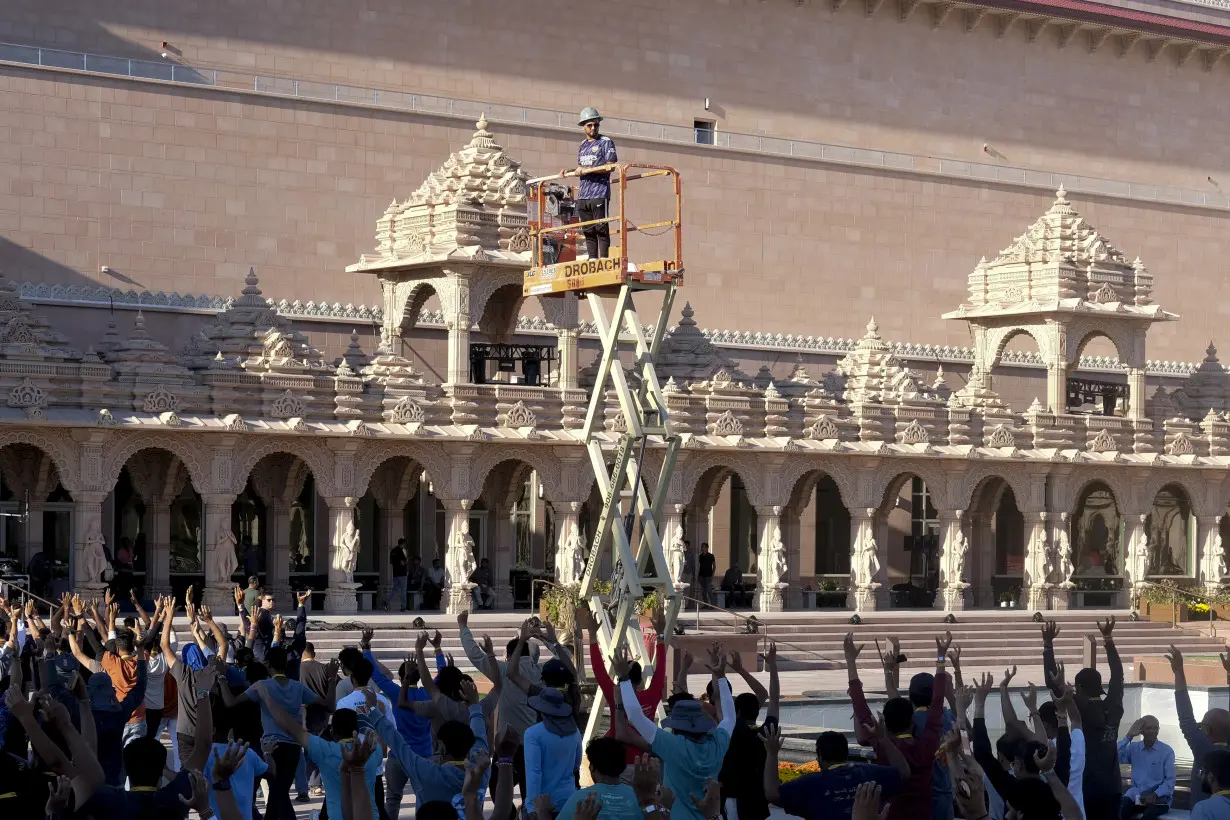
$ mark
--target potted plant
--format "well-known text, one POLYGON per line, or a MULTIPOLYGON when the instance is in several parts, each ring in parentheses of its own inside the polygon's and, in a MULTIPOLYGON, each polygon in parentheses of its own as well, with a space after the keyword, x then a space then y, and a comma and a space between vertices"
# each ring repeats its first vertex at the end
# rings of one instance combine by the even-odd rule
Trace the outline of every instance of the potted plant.
POLYGON ((999 597, 1000 608, 1015 608, 1019 599, 1020 593, 1020 588, 1014 585, 1004 590, 999 597))
POLYGON ((654 612, 662 610, 664 606, 664 601, 659 591, 655 589, 654 591, 644 596, 636 602, 636 610, 640 626, 643 628, 647 626, 652 626, 652 617, 654 612))
POLYGON ((817 599, 817 606, 823 608, 841 608, 845 606, 847 598, 847 589, 835 580, 830 579, 822 582, 817 599))
POLYGON ((816 608, 816 592, 812 586, 809 583, 802 592, 803 606, 806 609, 816 608))
POLYGON ((1141 593, 1139 609, 1141 615, 1153 622, 1172 623, 1190 621, 1189 599, 1177 583, 1168 579, 1146 586, 1141 593))
POLYGON ((575 623, 575 610, 581 602, 579 584, 549 586, 539 601, 539 618, 548 621, 556 627, 557 633, 562 635, 571 634, 575 623))

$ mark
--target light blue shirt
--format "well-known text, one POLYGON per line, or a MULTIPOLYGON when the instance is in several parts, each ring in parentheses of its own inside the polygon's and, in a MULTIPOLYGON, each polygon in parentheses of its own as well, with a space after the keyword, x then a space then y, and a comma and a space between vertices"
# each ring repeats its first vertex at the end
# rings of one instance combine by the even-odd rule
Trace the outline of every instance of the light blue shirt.
POLYGON ((262 687, 271 695, 271 699, 294 719, 298 720, 302 706, 309 705, 317 702, 318 698, 313 692, 296 680, 288 679, 278 680, 271 678, 259 682, 248 688, 243 695, 250 700, 260 704, 263 734, 279 743, 298 743, 277 722, 260 696, 258 687, 262 687))
POLYGON ((1191 820, 1230 820, 1230 797, 1222 795, 1211 797, 1196 804, 1192 809, 1190 815, 1191 820))
MULTIPOLYGON (((326 741, 312 734, 307 749, 308 758, 318 767, 325 793, 325 800, 328 816, 338 818, 343 817, 341 800, 342 792, 341 771, 343 760, 341 743, 326 741)), ((379 754, 371 754, 365 765, 365 781, 368 793, 371 797, 373 817, 379 816, 375 800, 375 783, 383 761, 379 754)))
POLYGON ((1130 764, 1132 785, 1123 796, 1134 801, 1141 794, 1154 793, 1160 801, 1169 803, 1174 791, 1176 780, 1174 764, 1175 756, 1172 748, 1160 741, 1155 741, 1152 747, 1146 747, 1143 741, 1134 741, 1124 738, 1118 743, 1118 755, 1120 764, 1130 764))
POLYGON ((603 784, 596 784, 590 787, 574 792, 559 811, 556 820, 574 820, 576 808, 590 793, 595 794, 601 805, 598 815, 598 820, 643 820, 643 815, 635 792, 631 786, 624 784, 613 785, 603 784))
MULTIPOLYGON (((253 795, 255 778, 265 773, 269 767, 258 753, 249 748, 238 769, 229 778, 231 788, 240 812, 245 820, 252 820, 253 795)), ((226 752, 227 745, 215 743, 203 771, 206 781, 212 784, 213 780, 212 772, 216 758, 226 752)), ((223 816, 217 804, 215 792, 211 788, 209 800, 216 817, 223 816)))
POLYGON ((541 721, 529 727, 524 734, 523 744, 526 778, 526 800, 532 803, 539 794, 550 794, 552 809, 558 811, 577 790, 575 774, 580 768, 582 752, 581 734, 578 730, 564 737, 553 733, 541 721))

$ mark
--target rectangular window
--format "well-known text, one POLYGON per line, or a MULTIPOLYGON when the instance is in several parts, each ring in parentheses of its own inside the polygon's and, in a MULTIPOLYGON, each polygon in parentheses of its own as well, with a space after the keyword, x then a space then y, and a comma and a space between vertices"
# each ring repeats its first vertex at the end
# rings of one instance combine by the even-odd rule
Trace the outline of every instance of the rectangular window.
POLYGON ((694 131, 696 144, 703 145, 711 145, 715 144, 715 128, 716 124, 714 121, 694 120, 694 131))

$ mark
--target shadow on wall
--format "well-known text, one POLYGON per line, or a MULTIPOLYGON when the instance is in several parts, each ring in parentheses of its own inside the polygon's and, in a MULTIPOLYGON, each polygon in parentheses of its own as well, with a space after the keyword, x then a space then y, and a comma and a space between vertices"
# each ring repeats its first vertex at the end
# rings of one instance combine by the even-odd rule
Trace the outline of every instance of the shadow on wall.
MULTIPOLYGON (((91 280, 77 270, 12 241, 6 237, 0 235, 0 273, 8 280, 15 283, 30 282, 72 286, 99 286, 105 283, 91 280)), ((113 272, 106 277, 114 282, 111 287, 143 289, 142 285, 119 272, 113 272)))

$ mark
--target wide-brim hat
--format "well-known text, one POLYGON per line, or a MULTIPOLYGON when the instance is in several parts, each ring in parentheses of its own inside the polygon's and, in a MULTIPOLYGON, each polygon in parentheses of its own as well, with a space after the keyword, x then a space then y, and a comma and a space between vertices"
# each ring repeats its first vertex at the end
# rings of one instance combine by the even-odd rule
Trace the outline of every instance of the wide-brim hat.
POLYGON ((553 717, 567 717, 572 715, 572 706, 565 698, 563 692, 553 688, 544 688, 539 695, 528 698, 528 705, 541 714, 553 717))
POLYGON ((712 731, 716 726, 715 720, 705 713, 702 704, 695 700, 680 700, 675 703, 669 716, 662 721, 661 726, 668 729, 697 734, 703 734, 712 731))

